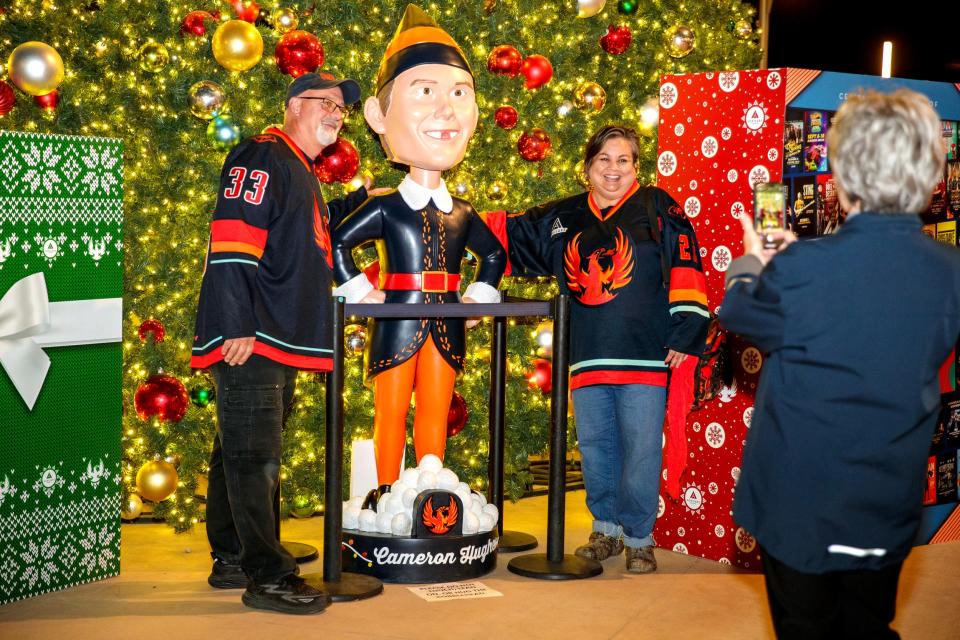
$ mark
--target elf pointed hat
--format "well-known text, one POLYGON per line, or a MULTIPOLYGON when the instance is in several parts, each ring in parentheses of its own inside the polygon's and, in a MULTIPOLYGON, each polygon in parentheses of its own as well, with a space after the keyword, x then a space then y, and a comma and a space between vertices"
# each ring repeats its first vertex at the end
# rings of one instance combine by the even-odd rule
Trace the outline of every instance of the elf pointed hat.
POLYGON ((377 75, 377 94, 387 84, 403 72, 415 66, 426 64, 442 64, 461 68, 472 75, 472 72, 459 46, 448 33, 438 26, 434 20, 417 6, 410 4, 406 8, 403 18, 392 40, 386 50, 377 75))

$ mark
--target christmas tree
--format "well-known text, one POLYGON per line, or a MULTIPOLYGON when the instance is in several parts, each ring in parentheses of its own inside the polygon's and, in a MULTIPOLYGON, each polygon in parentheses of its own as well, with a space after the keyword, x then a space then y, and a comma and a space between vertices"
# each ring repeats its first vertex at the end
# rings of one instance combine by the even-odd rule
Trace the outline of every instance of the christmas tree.
MULTIPOLYGON (((28 40, 45 42, 61 55, 66 75, 56 94, 36 97, 8 90, 16 70, 0 67, 0 129, 121 138, 125 152, 124 486, 133 499, 128 515, 137 513, 137 473, 147 464, 177 491, 168 497, 153 493, 154 513, 181 531, 201 520, 206 467, 216 423, 210 374, 189 370, 195 310, 220 168, 226 153, 240 139, 282 122, 283 94, 292 76, 315 67, 358 80, 368 96, 383 51, 403 11, 405 1, 317 3, 304 0, 280 3, 80 0, 72 2, 14 0, 0 5, 0 61, 28 40)), ((755 9, 741 2, 630 0, 545 3, 534 0, 485 0, 481 3, 442 2, 421 5, 460 43, 474 70, 481 121, 464 161, 445 178, 450 189, 480 210, 517 210, 584 189, 581 159, 583 142, 604 122, 623 122, 641 131, 640 181, 654 182, 659 74, 755 67, 760 55, 752 25, 755 9)), ((517 498, 529 483, 528 456, 544 452, 549 428, 548 397, 538 388, 534 372, 550 366, 538 350, 549 329, 536 319, 511 321, 508 346, 506 492, 517 498)), ((287 423, 282 473, 285 514, 308 515, 320 508, 323 494, 323 382, 319 375, 300 373, 295 410, 287 423)), ((470 331, 466 372, 456 386, 469 412, 464 427, 448 441, 446 465, 478 490, 486 486, 490 322, 470 331)), ((379 186, 396 186, 403 174, 385 160, 380 144, 359 115, 353 115, 341 134, 359 152, 359 169, 351 181, 349 149, 332 159, 341 161, 324 193, 336 198, 370 175, 379 186)), ((362 385, 362 357, 354 351, 347 359, 345 402, 347 462, 351 440, 372 436, 372 393, 362 385)), ((544 299, 557 291, 550 281, 508 281, 508 295, 544 299)), ((365 337, 362 325, 348 325, 348 345, 359 349, 365 337)), ((368 250, 360 263, 374 259, 368 250)))

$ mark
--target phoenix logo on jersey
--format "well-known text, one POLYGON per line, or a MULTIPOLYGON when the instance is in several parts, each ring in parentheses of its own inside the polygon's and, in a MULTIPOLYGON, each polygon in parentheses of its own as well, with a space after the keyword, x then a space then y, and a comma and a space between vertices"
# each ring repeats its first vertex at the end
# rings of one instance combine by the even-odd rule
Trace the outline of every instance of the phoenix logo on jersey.
POLYGON ((333 268, 331 244, 329 229, 325 213, 320 210, 316 198, 314 198, 314 222, 313 226, 315 242, 323 254, 328 267, 333 268))
POLYGON ((621 230, 617 228, 617 234, 614 249, 600 248, 595 250, 583 259, 580 253, 580 240, 582 232, 576 234, 564 249, 564 270, 568 287, 581 303, 592 306, 606 303, 618 295, 616 291, 630 283, 634 264, 631 245, 621 230))

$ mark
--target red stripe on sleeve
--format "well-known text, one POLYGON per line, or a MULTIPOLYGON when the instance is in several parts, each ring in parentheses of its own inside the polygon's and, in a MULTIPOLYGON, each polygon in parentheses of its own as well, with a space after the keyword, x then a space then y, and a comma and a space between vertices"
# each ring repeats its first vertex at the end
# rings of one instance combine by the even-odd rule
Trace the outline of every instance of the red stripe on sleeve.
POLYGON ((670 271, 670 289, 693 289, 701 292, 706 293, 705 275, 702 272, 690 267, 673 267, 670 271))
POLYGON ((221 220, 214 220, 211 225, 211 236, 212 242, 241 242, 263 249, 267 241, 268 234, 267 230, 250 225, 238 219, 225 219, 221 220))
MULTIPOLYGON (((482 215, 485 223, 501 244, 509 256, 508 245, 508 237, 506 227, 507 212, 502 209, 497 211, 487 212, 482 215)), ((508 258, 508 262, 503 275, 508 276, 512 274, 512 269, 508 258)))

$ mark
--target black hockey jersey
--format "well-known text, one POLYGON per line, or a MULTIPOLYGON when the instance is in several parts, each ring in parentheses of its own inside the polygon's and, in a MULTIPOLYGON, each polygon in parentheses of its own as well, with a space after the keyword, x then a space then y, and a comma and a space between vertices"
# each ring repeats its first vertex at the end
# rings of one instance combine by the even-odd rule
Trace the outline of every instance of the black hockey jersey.
POLYGON ((254 353, 303 370, 329 371, 332 367, 332 328, 331 324, 332 258, 329 230, 368 197, 363 187, 344 198, 325 204, 311 161, 282 130, 270 127, 264 133, 244 140, 229 154, 222 169, 200 295, 191 363, 192 368, 205 368, 222 359, 221 347, 225 339, 255 336, 254 353))
POLYGON ((636 384, 667 386, 668 368, 664 361, 668 348, 696 356, 702 351, 709 315, 698 246, 692 226, 678 205, 665 191, 654 187, 641 187, 635 183, 617 205, 601 210, 588 192, 530 209, 524 213, 509 215, 502 211, 487 214, 487 223, 509 251, 508 275, 556 276, 561 292, 571 294, 571 388, 599 384, 636 384))

